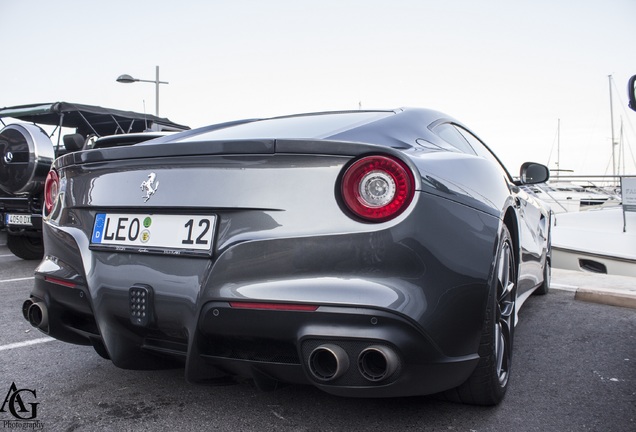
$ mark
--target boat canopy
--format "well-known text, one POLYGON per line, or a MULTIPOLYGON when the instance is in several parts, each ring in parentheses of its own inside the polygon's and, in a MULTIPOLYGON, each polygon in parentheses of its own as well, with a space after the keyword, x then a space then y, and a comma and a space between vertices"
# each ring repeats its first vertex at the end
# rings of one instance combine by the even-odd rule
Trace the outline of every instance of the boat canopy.
POLYGON ((189 130, 190 127, 174 123, 168 119, 148 114, 113 109, 96 106, 66 102, 55 102, 51 103, 41 103, 0 108, 0 122, 6 126, 5 118, 9 117, 23 121, 59 127, 75 128, 77 132, 86 137, 90 135, 103 136, 125 133, 142 132, 147 130, 178 131, 189 130))

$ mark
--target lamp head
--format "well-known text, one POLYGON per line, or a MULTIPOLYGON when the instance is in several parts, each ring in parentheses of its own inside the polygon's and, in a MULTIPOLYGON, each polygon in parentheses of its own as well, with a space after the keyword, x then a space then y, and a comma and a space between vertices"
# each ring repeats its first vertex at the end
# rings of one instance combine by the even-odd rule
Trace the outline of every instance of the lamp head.
POLYGON ((138 81, 138 80, 127 74, 121 74, 116 80, 117 82, 124 83, 132 83, 138 81))

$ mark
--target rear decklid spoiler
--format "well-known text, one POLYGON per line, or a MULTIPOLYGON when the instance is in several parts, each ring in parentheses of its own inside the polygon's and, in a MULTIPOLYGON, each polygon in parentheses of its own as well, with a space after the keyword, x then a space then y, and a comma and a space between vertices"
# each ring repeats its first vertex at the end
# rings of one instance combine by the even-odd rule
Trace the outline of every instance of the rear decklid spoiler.
POLYGON ((317 140, 269 139, 261 140, 237 140, 194 142, 161 142, 147 145, 153 141, 122 148, 110 148, 82 151, 64 155, 55 162, 55 168, 61 168, 67 166, 121 160, 146 159, 193 156, 219 155, 276 154, 312 154, 354 156, 367 153, 387 152, 392 153, 393 149, 378 145, 349 142, 317 140))

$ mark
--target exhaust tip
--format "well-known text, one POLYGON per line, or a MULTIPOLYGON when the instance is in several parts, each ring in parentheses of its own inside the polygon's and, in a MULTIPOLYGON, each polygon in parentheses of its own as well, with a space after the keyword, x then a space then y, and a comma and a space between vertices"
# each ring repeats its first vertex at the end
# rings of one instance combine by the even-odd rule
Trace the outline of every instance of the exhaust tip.
POLYGON ((48 312, 45 304, 41 302, 30 304, 27 312, 28 318, 27 318, 31 325, 45 332, 48 332, 48 312))
POLYGON ((29 321, 29 317, 28 312, 29 308, 33 305, 33 302, 30 298, 23 302, 22 309, 23 316, 25 319, 25 320, 29 321))
POLYGON ((314 349, 309 356, 308 364, 310 372, 314 378, 320 381, 332 381, 343 375, 348 369, 350 362, 347 353, 339 346, 332 344, 324 344, 314 349))
POLYGON ((391 349, 387 347, 377 345, 373 345, 366 348, 361 352, 358 358, 358 368, 363 377, 370 381, 375 382, 381 381, 391 376, 397 369, 399 361, 396 353, 391 349))

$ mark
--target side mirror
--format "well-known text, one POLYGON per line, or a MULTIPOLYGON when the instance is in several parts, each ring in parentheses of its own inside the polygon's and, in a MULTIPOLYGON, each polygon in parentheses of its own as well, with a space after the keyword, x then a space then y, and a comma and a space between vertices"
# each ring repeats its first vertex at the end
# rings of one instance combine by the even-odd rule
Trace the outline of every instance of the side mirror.
POLYGON ((522 165, 520 171, 520 179, 522 184, 534 184, 543 183, 549 180, 550 174, 548 167, 544 165, 537 163, 531 162, 527 162, 522 165))
POLYGON ((636 74, 629 79, 628 84, 628 104, 631 109, 635 111, 636 111, 636 95, 635 97, 636 89, 636 74))

